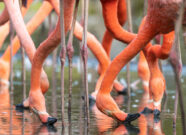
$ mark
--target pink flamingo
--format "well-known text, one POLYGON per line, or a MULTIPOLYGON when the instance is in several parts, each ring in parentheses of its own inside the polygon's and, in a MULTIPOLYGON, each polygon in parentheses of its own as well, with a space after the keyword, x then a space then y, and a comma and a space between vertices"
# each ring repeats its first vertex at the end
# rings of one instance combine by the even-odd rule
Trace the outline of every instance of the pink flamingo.
MULTIPOLYGON (((96 99, 96 103, 99 109, 104 113, 120 121, 125 121, 129 122, 134 120, 139 117, 138 113, 132 115, 124 112, 120 110, 110 95, 111 87, 112 89, 112 84, 117 75, 123 66, 127 63, 142 49, 147 45, 150 40, 158 34, 161 33, 165 34, 170 32, 174 30, 174 21, 177 15, 176 12, 179 8, 179 4, 181 3, 181 0, 174 0, 163 2, 160 0, 149 0, 148 3, 148 7, 147 16, 145 20, 144 21, 143 25, 139 31, 137 36, 111 63, 103 79, 101 87, 99 91, 96 99)), ((148 65, 151 65, 150 69, 153 69, 153 67, 156 67, 157 75, 151 70, 151 74, 150 87, 152 92, 154 103, 154 110, 158 110, 154 112, 154 113, 158 115, 159 111, 156 107, 160 105, 160 99, 162 98, 157 98, 157 96, 161 96, 162 94, 157 94, 155 90, 158 87, 152 88, 152 83, 159 83, 161 87, 161 93, 165 87, 163 77, 159 71, 157 64, 157 58, 156 58, 148 65), (152 78, 154 77, 158 79, 156 79, 152 78)), ((164 49, 163 45, 160 50, 157 50, 157 56, 164 58, 164 57, 168 55, 169 51, 159 51, 164 49)), ((165 46, 165 50, 169 50, 170 46, 165 46)), ((132 35, 129 33, 128 35, 129 39, 130 39, 132 35)), ((149 58, 150 60, 150 55, 149 58)))

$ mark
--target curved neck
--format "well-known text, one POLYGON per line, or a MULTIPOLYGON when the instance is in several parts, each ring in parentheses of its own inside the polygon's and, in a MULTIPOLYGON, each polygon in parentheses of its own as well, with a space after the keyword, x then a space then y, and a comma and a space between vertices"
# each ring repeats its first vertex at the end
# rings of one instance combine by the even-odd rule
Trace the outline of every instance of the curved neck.
POLYGON ((121 41, 124 43, 130 43, 136 36, 136 34, 131 33, 123 29, 120 24, 118 20, 118 14, 117 16, 118 9, 117 11, 118 7, 118 0, 108 0, 110 1, 101 0, 103 13, 104 21, 105 25, 109 31, 110 33, 111 31, 112 36, 121 41))
MULTIPOLYGON (((31 73, 31 89, 32 91, 40 89, 40 81, 42 65, 43 65, 44 61, 49 54, 57 47, 60 41, 60 21, 58 18, 58 22, 55 29, 54 30, 45 41, 44 40, 38 48, 36 52, 34 57, 33 62, 31 73)), ((74 4, 74 0, 65 0, 64 18, 65 24, 65 35, 70 28, 71 23, 72 19, 73 10, 74 4)))
MULTIPOLYGON (((42 5, 35 15, 32 18, 27 24, 26 27, 29 34, 32 34, 40 25, 49 14, 52 10, 52 6, 48 3, 50 2, 44 1, 42 5)), ((25 51, 26 49, 27 55, 31 57, 29 57, 31 62, 32 62, 33 57, 35 52, 34 49, 35 51, 35 46, 25 46, 25 51)), ((18 37, 16 36, 13 40, 13 55, 15 55, 16 54, 20 47, 20 43, 18 37)), ((10 45, 6 50, 2 57, 2 59, 6 61, 10 61, 10 45)))

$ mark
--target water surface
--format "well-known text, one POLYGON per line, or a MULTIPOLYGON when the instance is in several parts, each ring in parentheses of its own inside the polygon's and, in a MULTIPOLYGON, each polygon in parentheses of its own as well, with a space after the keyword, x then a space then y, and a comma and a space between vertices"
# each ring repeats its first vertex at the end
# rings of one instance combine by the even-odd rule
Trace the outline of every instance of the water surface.
MULTIPOLYGON (((137 135, 160 134, 164 134, 169 135, 174 133, 178 135, 182 134, 181 120, 180 109, 178 111, 176 126, 176 131, 173 130, 173 116, 174 112, 175 92, 175 83, 173 73, 169 65, 164 65, 163 71, 166 79, 167 89, 167 99, 164 98, 162 104, 162 112, 159 120, 155 122, 152 114, 146 115, 141 115, 139 119, 133 122, 132 121, 132 126, 125 125, 117 122, 111 118, 103 114, 97 109, 95 105, 92 105, 90 111, 90 123, 87 128, 87 122, 85 118, 84 111, 84 103, 82 97, 84 93, 82 85, 82 81, 78 66, 77 66, 79 62, 78 58, 74 58, 73 78, 72 99, 72 104, 71 113, 68 113, 68 67, 65 68, 65 127, 63 130, 61 125, 60 90, 60 72, 59 74, 60 68, 58 64, 56 74, 56 87, 52 87, 52 78, 51 59, 48 59, 45 65, 45 69, 48 74, 50 82, 50 86, 49 90, 46 95, 46 103, 48 112, 54 116, 58 117, 58 122, 53 127, 49 127, 42 125, 35 114, 29 110, 25 110, 23 114, 23 112, 16 111, 14 105, 22 101, 22 93, 21 72, 20 65, 14 67, 15 76, 14 79, 14 88, 13 109, 10 109, 9 92, 9 88, 4 88, 0 95, 0 134, 4 135, 9 134, 27 134, 31 135, 38 134, 68 134, 77 135, 81 134, 98 135, 105 134, 103 135, 117 134, 115 135, 126 134, 137 135), (71 121, 69 118, 69 114, 71 114, 71 121), (52 93, 52 89, 54 89, 54 93, 52 93)), ((137 90, 132 91, 130 102, 127 96, 117 95, 113 90, 112 94, 115 100, 122 110, 126 112, 131 113, 140 112, 146 106, 147 102, 146 98, 140 83, 139 82, 137 90)), ((88 65, 89 94, 95 89, 96 80, 98 77, 97 73, 96 68, 97 63, 95 59, 91 59, 88 61, 88 65)), ((137 66, 134 61, 131 66, 131 78, 133 82, 138 79, 136 70, 137 66)), ((184 70, 182 79, 182 83, 184 95, 186 94, 186 86, 184 82, 186 81, 185 68, 183 68, 184 70)), ((126 74, 124 68, 118 77, 121 82, 124 82, 126 74)), ((30 82, 28 73, 27 78, 27 96, 30 82)), ((27 70, 29 73, 30 69, 29 64, 27 64, 27 70)), ((184 101, 186 102, 186 98, 184 101)))

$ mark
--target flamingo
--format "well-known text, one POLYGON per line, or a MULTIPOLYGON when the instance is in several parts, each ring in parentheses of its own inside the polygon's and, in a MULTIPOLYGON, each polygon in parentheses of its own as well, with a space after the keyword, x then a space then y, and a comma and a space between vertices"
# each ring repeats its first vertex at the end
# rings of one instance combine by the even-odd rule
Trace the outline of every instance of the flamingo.
MULTIPOLYGON (((46 117, 40 117, 42 122, 44 121, 44 123, 46 122, 46 117)), ((45 113, 46 111, 45 111, 45 108, 43 107, 44 109, 43 109, 44 111, 41 111, 41 112, 44 112, 44 114, 46 114, 45 116, 49 114, 45 113)), ((32 87, 31 88, 30 96, 29 97, 33 97, 31 95, 33 90, 32 90, 32 87)), ((56 39, 57 41, 56 42, 59 42, 59 39, 56 39)), ((59 31, 55 30, 56 33, 59 31), (56 31, 57 31, 57 32, 56 31)), ((55 38, 51 36, 51 37, 48 38, 51 38, 52 37, 52 38, 55 38)), ((58 24, 57 27, 60 27, 58 26, 59 24, 58 24)), ((45 43, 46 44, 46 42, 43 43, 44 44, 45 43)), ((31 81, 31 84, 33 81, 31 81)), ((52 120, 55 120, 55 119, 52 119, 52 120)), ((36 87, 37 85, 35 85, 36 87)), ((43 95, 40 93, 40 94, 43 95)), ((51 41, 49 40, 49 41, 51 41)), ((46 57, 46 56, 45 56, 46 57)), ((34 66, 33 67, 34 67, 34 66)), ((34 69, 34 68, 33 69, 34 69)), ((38 86, 39 87, 39 86, 38 86)), ((39 95, 40 96, 40 95, 39 95)), ((37 101, 36 102, 37 102, 37 101)), ((50 117, 49 117, 50 118, 50 117)))
MULTIPOLYGON (((40 84, 39 86, 38 80, 40 77, 41 72, 41 68, 45 58, 47 57, 49 53, 53 51, 60 41, 60 23, 59 18, 55 29, 54 30, 45 41, 41 43, 37 50, 33 59, 31 74, 31 86, 29 96, 29 107, 35 110, 35 111, 38 115, 42 123, 50 124, 54 124, 57 120, 56 118, 52 117, 46 112, 45 99, 42 92, 41 91, 40 84)), ((66 0, 65 3, 64 8, 65 34, 69 30, 71 22, 73 9, 74 4, 74 0, 66 0)))
MULTIPOLYGON (((110 95, 111 90, 113 82, 119 72, 123 66, 127 64, 135 55, 149 43, 152 38, 161 33, 166 34, 172 32, 174 29, 174 23, 175 19, 177 16, 176 12, 177 12, 182 1, 180 0, 172 0, 166 1, 156 0, 148 0, 148 7, 146 19, 144 21, 142 26, 134 40, 117 56, 115 58, 111 63, 109 67, 106 72, 96 99, 96 104, 101 111, 106 114, 118 120, 119 121, 126 121, 130 122, 134 120, 139 117, 138 113, 131 115, 128 114, 120 110, 119 108, 110 95)), ((159 71, 157 63, 157 57, 153 58, 153 56, 146 57, 148 58, 150 63, 148 63, 150 68, 153 69, 155 67, 155 72, 151 70, 150 84, 151 86, 149 87, 152 91, 155 114, 159 115, 160 110, 159 110, 158 106, 159 106, 161 102, 161 98, 158 98, 159 95, 160 97, 162 92, 165 87, 165 83, 162 75, 159 71), (152 84, 156 82, 160 85, 156 85, 161 87, 161 93, 159 94, 155 91, 157 87, 153 88, 152 84), (156 77, 156 71, 157 71, 157 75, 156 77), (152 60, 154 61, 150 61, 150 59, 152 60)), ((156 50, 156 53, 158 57, 163 58, 167 58, 171 47, 169 46, 156 46, 154 47, 156 48, 151 50, 156 50)), ((128 40, 127 38, 128 42, 133 35, 129 33, 128 34, 128 40)), ((112 0, 105 4, 109 4, 112 0)), ((110 11, 105 8, 105 11, 110 11)))
MULTIPOLYGON (((57 39, 60 37, 55 37, 55 34, 59 32, 59 30, 58 32, 55 28, 55 32, 53 32, 49 38, 50 40, 49 41, 51 42, 48 43, 49 45, 52 44, 51 41, 51 39, 54 39, 55 42, 54 43, 60 42, 58 41, 61 39, 57 39)), ((32 90, 32 88, 34 89, 38 87, 40 86, 37 85, 35 86, 32 86, 31 88, 30 97, 33 97, 32 94, 34 95, 32 92, 35 90, 32 90), (36 87, 34 88, 32 87, 36 87)), ((33 68, 34 72, 36 70, 38 74, 40 72, 40 69, 38 68, 39 69, 39 70, 37 70, 33 68)), ((49 47, 48 52, 52 51, 53 47, 55 47, 54 45, 52 48, 51 46, 51 50, 49 47)), ((39 117, 43 120, 41 121, 45 121, 44 124, 46 121, 46 117, 42 119, 43 118, 39 117)), ((43 112, 44 112, 44 114, 49 115, 45 113, 45 109, 45 107, 43 107, 43 109, 44 111, 40 111, 43 112)), ((39 56, 43 58, 41 59, 45 59, 46 56, 45 55, 43 56, 39 56)), ((42 65, 42 61, 41 64, 38 64, 40 65, 38 66, 39 68, 40 66, 41 65, 42 65)), ((45 42, 43 42, 43 44, 48 44, 45 42)), ((34 80, 32 78, 31 84, 34 80)), ((37 59, 39 59, 39 58, 35 58, 37 62, 37 59)), ((127 118, 128 117, 123 118, 126 120, 127 118)), ((139 116, 139 114, 135 114, 138 116, 139 116)), ((58 24, 57 27, 60 27, 58 25, 60 24, 58 24)), ((43 50, 46 49, 47 50, 44 46, 44 49, 43 50)), ((120 116, 118 114, 115 115, 120 116)), ((70 3, 69 1, 68 5, 70 3)), ((39 54, 35 55, 38 56, 38 55, 39 54)), ((43 47, 39 47, 41 48, 43 47)), ((39 49, 41 50, 43 49, 39 49)), ((36 61, 35 63, 37 63, 36 61)), ((34 83, 36 84, 38 83, 34 83)), ((35 102, 37 102, 36 100, 35 102)), ((112 113, 111 114, 112 116, 112 113)), ((131 115, 130 116, 131 118, 131 115)))
MULTIPOLYGON (((50 117, 48 113, 46 111, 45 104, 45 100, 43 96, 43 93, 41 93, 40 88, 40 87, 38 84, 37 79, 32 79, 39 76, 40 76, 41 71, 40 68, 41 67, 44 60, 49 53, 57 46, 60 41, 60 33, 59 28, 60 26, 59 19, 55 29, 54 30, 48 38, 48 39, 43 42, 36 51, 39 52, 34 55, 36 56, 33 60, 33 64, 31 74, 31 88, 29 96, 29 107, 35 110, 37 110, 37 114, 38 114, 42 122, 45 123, 52 124, 56 122, 56 119, 52 117, 50 117), (41 54, 43 55, 40 55, 41 54)), ((74 1, 65 1, 65 8, 64 12, 65 16, 65 34, 67 31, 70 27, 70 25, 74 1)), ((77 31, 76 29, 75 31, 77 31)))
MULTIPOLYGON (((52 124, 56 122, 54 118, 49 116, 49 115, 46 111, 45 105, 45 101, 43 95, 40 90, 40 85, 39 87, 37 80, 39 76, 40 78, 40 67, 41 67, 44 60, 52 50, 56 47, 60 40, 59 33, 59 19, 55 29, 48 38, 47 40, 46 40, 42 43, 41 44, 37 50, 37 52, 35 55, 32 68, 31 79, 31 87, 29 97, 29 104, 30 108, 34 108, 34 110, 37 110, 37 114, 38 112, 40 118, 43 123, 46 123, 48 118, 50 118, 54 120, 54 121, 49 124, 52 124)), ((106 54, 102 48, 101 50, 101 46, 94 36, 89 33, 88 32, 87 39, 87 43, 90 49, 94 52, 96 52, 95 54, 96 56, 100 61, 103 66, 102 67, 102 71, 104 71, 103 73, 105 72, 109 64, 109 60, 106 54)), ((76 24, 74 32, 75 36, 79 39, 82 39, 82 28, 76 21, 76 24)), ((96 86, 96 90, 98 90, 100 86, 100 81, 101 83, 104 74, 103 74, 102 74, 99 79, 96 86)), ((66 33, 70 26, 69 22, 70 18, 65 19, 65 24, 68 26, 64 26, 66 27, 66 33)), ((68 17, 70 16, 72 8, 69 8, 68 9, 65 13, 66 14, 65 17, 68 17), (68 12, 68 16, 67 15, 68 12)), ((73 1, 69 2, 66 2, 66 4, 70 7, 73 5, 73 1)), ((58 6, 54 7, 54 8, 59 15, 59 8, 58 6)))
MULTIPOLYGON (((27 31, 19 11, 19 5, 17 0, 13 2, 11 1, 6 1, 6 0, 4 1, 7 8, 12 22, 20 40, 22 43, 27 53, 28 57, 29 57, 31 62, 33 62, 32 59, 35 52, 35 49, 34 44, 29 35, 27 31), (11 14, 11 13, 15 13, 16 14, 11 14)), ((44 74, 44 79, 41 80, 45 80, 40 83, 44 82, 43 83, 44 87, 42 85, 41 87, 41 91, 43 87, 45 92, 48 89, 49 85, 46 74, 41 70, 44 74)), ((46 121, 43 123, 49 124, 57 121, 57 119, 50 117, 44 120, 46 121)), ((18 106, 24 107, 24 103, 19 105, 18 106)), ((29 103, 30 105, 30 102, 29 103)))
MULTIPOLYGON (((102 48, 101 49, 101 45, 94 36, 89 33, 88 34, 88 44, 92 50, 95 54, 98 59, 101 63, 103 71, 106 71, 106 67, 108 67, 109 63, 109 61, 102 48)), ((51 10, 52 9, 51 6, 49 6, 48 2, 44 1, 43 5, 42 6, 38 12, 33 18, 27 25, 27 29, 30 35, 34 31, 49 13, 51 10), (45 11, 43 15, 42 11, 45 11), (42 12, 42 17, 41 15, 42 12)), ((2 79, 0 80, 8 80, 9 74, 9 70, 6 69, 9 69, 10 53, 10 48, 8 48, 5 52, 1 58, 1 62, 2 68, 1 73, 2 79)), ((14 40, 13 45, 14 43, 13 47, 14 53, 13 51, 14 55, 20 47, 20 46, 18 38, 17 36, 14 40)), ((82 35, 82 28, 78 26, 78 22, 76 25, 76 29, 74 34, 80 39, 82 39, 82 37, 78 35, 82 35)), ((22 103, 17 105, 18 108, 28 108, 29 105, 28 98, 22 103)), ((41 86, 41 88, 43 95, 46 91, 48 86, 42 87, 42 83, 41 86)), ((45 83, 49 81, 44 78, 46 77, 41 77, 44 83, 45 83)), ((99 87, 101 79, 100 78, 96 86, 96 87, 99 87)), ((96 88, 98 89, 100 88, 96 88)))
MULTIPOLYGON (((36 111, 37 109, 37 114, 39 114, 39 117, 43 123, 52 124, 56 122, 57 120, 49 115, 46 111, 45 104, 45 100, 43 94, 40 89, 41 89, 39 84, 38 86, 38 76, 40 79, 41 70, 40 70, 45 58, 46 58, 51 51, 56 47, 60 41, 60 33, 59 28, 60 26, 59 19, 55 29, 54 30, 46 40, 41 44, 37 50, 37 51, 33 60, 32 66, 31 77, 31 87, 29 95, 29 107, 35 110, 36 111)), ((65 1, 65 33, 69 30, 71 22, 72 13, 74 2, 73 0, 69 1, 65 1)), ((79 29, 78 27, 74 29, 77 33, 77 29, 81 34, 82 31, 81 26, 79 29)), ((59 15, 59 8, 57 4, 55 9, 55 6, 54 8, 57 12, 59 15)), ((95 39, 93 36, 88 36, 88 38, 90 37, 91 40, 95 39)), ((93 47, 92 45, 92 48, 94 51, 93 47)), ((108 61, 109 60, 105 61, 108 62, 108 61)), ((99 53, 100 55, 100 50, 99 53)))
MULTIPOLYGON (((110 62, 110 61, 105 54, 104 50, 100 47, 101 44, 99 42, 96 38, 95 36, 88 32, 87 37, 87 44, 89 48, 93 53, 99 62, 101 67, 101 72, 99 69, 98 72, 100 75, 100 76, 96 84, 95 90, 91 95, 92 98, 91 99, 95 100, 96 98, 96 96, 105 72, 110 62)), ((120 7, 118 3, 118 5, 120 10, 118 10, 118 16, 119 14, 121 24, 125 24, 124 23, 126 19, 126 15, 124 11, 126 10, 126 7, 125 0, 121 0, 120 5, 120 7), (124 13, 124 15, 120 15, 123 13, 124 13)), ((74 34, 77 39, 82 40, 82 30, 83 32, 81 25, 76 21, 75 27, 74 34)), ((57 14, 59 15, 59 1, 57 0, 52 0, 52 4, 57 14)), ((119 91, 123 91, 124 89, 124 87, 116 80, 115 79, 114 85, 115 89, 119 91)), ((105 46, 104 44, 103 47, 105 46)))
MULTIPOLYGON (((100 83, 103 77, 102 77, 108 66, 110 61, 109 60, 105 54, 105 53, 101 47, 99 46, 101 45, 97 39, 90 33, 88 33, 88 43, 87 43, 89 47, 95 55, 99 62, 103 70, 101 73, 101 75, 97 82, 96 87, 96 91, 99 89, 100 85, 100 83)), ((43 22, 46 17, 51 11, 52 9, 50 5, 50 8, 48 2, 45 1, 44 0, 43 4, 38 12, 27 24, 27 29, 29 34, 32 34, 37 27, 43 22)), ((5 69, 9 69, 10 53, 10 47, 7 48, 7 49, 1 58, 0 59, 2 71, 0 72, 1 80, 8 80, 9 74, 9 70, 3 70, 5 69)), ((13 42, 13 56, 17 52, 20 47, 18 37, 15 37, 14 41, 13 42)), ((74 34, 79 40, 83 40, 82 39, 80 35, 82 34, 81 29, 82 29, 79 25, 79 23, 76 23, 76 29, 74 33, 74 34)), ((42 73, 42 79, 41 86, 42 84, 45 85, 40 87, 44 87, 42 89, 43 93, 45 93, 48 86, 43 82, 48 82, 46 77, 45 73, 42 73)), ((2 35, 7 36, 8 32, 8 24, 6 24, 4 29, 4 26, 3 25, 2 31, 2 35)), ((58 1, 52 0, 50 1, 49 2, 53 5, 55 5, 54 7, 56 10, 59 15, 59 9, 56 5, 57 4, 58 6, 58 1)), ((22 8, 23 15, 25 15, 26 12, 29 7, 30 3, 31 5, 32 0, 29 0, 27 3, 27 8, 23 7, 22 8)), ((115 81, 114 85, 116 89, 121 89, 123 88, 121 84, 117 81, 115 81)), ((28 106, 28 100, 26 100, 25 106, 28 106)), ((95 98, 97 96, 93 96, 95 100, 95 98)))

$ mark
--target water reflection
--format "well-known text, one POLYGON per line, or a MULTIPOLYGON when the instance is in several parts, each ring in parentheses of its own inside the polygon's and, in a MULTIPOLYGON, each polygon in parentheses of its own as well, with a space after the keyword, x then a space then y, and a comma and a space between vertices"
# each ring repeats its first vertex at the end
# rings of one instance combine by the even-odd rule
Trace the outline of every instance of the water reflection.
MULTIPOLYGON (((130 135, 128 134, 137 135, 164 135, 164 133, 161 126, 161 121, 159 117, 154 117, 153 113, 151 112, 149 112, 141 113, 141 115, 138 119, 138 124, 137 122, 138 127, 134 126, 130 124, 116 123, 117 122, 113 119, 100 112, 97 108, 95 104, 92 108, 92 110, 94 114, 95 119, 98 130, 98 135, 130 135)), ((148 92, 144 92, 142 95, 139 105, 138 110, 138 112, 142 112, 149 104, 149 94, 148 92)), ((119 106, 123 106, 121 105, 125 103, 124 102, 126 97, 125 97, 121 95, 117 95, 114 99, 119 106)))
POLYGON ((17 110, 15 110, 15 106, 13 106, 13 109, 11 109, 10 100, 9 86, 7 85, 0 85, 0 134, 3 135, 13 134, 14 135, 28 134, 28 133, 32 135, 39 134, 43 134, 47 135, 52 132, 54 132, 54 134, 57 130, 55 127, 51 126, 46 126, 41 124, 37 118, 35 118, 34 114, 28 111, 21 112, 17 110))
MULTIPOLYGON (((101 112, 100 112, 96 106, 95 104, 92 108, 92 110, 95 116, 95 119, 98 130, 99 133, 97 134, 102 135, 118 135, 133 134, 137 134, 139 133, 139 129, 136 127, 130 124, 117 123, 115 120, 110 117, 109 117, 101 112)), ((124 103, 124 96, 120 95, 116 96, 114 97, 116 98, 114 98, 117 104, 120 106, 124 103)))
POLYGON ((52 114, 54 117, 57 117, 57 101, 56 103, 57 99, 56 93, 57 95, 56 90, 57 86, 56 79, 57 81, 56 74, 57 74, 56 71, 57 55, 57 49, 55 49, 52 56, 52 98, 53 96, 52 101, 52 111, 53 109, 52 114))
MULTIPOLYGON (((145 112, 146 113, 142 113, 138 120, 138 124, 140 131, 139 135, 164 135, 163 131, 162 133, 161 125, 161 121, 159 117, 154 117, 154 114, 153 113, 145 112)), ((140 104, 138 109, 140 113, 141 112, 144 111, 145 108, 148 107, 149 103, 148 104, 149 98, 149 93, 144 91, 143 95, 142 96, 140 104)))
MULTIPOLYGON (((57 135, 61 134, 68 135, 107 135, 113 134, 114 135, 125 134, 134 135, 167 134, 165 135, 173 134, 173 130, 172 127, 174 110, 175 92, 175 88, 173 80, 171 75, 166 75, 167 85, 167 98, 166 103, 162 102, 162 112, 160 116, 160 121, 155 122, 154 118, 152 114, 142 114, 137 121, 132 122, 133 126, 127 126, 120 123, 116 123, 116 121, 98 111, 95 105, 92 107, 90 115, 90 124, 91 125, 87 126, 85 117, 84 112, 84 105, 81 97, 83 94, 81 83, 81 78, 77 76, 80 74, 75 71, 76 79, 73 80, 75 85, 73 86, 72 93, 71 119, 68 119, 68 89, 67 84, 65 85, 66 89, 65 94, 65 126, 63 130, 61 126, 60 104, 56 103, 60 101, 60 90, 59 86, 58 81, 56 81, 56 94, 52 92, 52 87, 48 90, 46 97, 47 110, 53 114, 51 115, 57 115, 58 121, 55 125, 55 127, 47 127, 42 125, 36 115, 27 110, 23 112, 15 111, 15 107, 12 111, 12 134, 34 134, 48 134, 57 135), (52 99, 55 97, 52 95, 56 95, 56 99, 52 99)), ((148 94, 143 92, 139 84, 139 89, 132 93, 131 94, 131 101, 127 102, 128 100, 126 96, 118 95, 113 94, 114 99, 122 110, 128 113, 130 107, 130 113, 141 112, 148 104, 148 94), (128 107, 128 102, 130 104, 128 107)), ((10 98, 9 91, 8 87, 3 87, 0 84, 0 134, 4 135, 10 134, 10 110, 10 98)), ((20 103, 22 100, 22 88, 21 81, 15 77, 16 83, 14 83, 14 104, 20 103)), ((178 107, 178 112, 176 124, 176 129, 174 134, 182 135, 182 130, 180 113, 178 107)), ((91 81, 89 86, 90 90, 94 91, 94 85, 96 81, 95 74, 91 81)), ((29 90, 29 80, 27 80, 27 87, 29 90)), ((60 80, 59 79, 57 71, 56 80, 60 80)), ((139 79, 137 77, 133 76, 133 80, 139 79)), ((91 69, 91 72, 95 73, 95 70, 91 69)), ((123 78, 123 76, 119 76, 119 80, 123 78)), ((186 88, 186 85, 183 84, 183 88, 186 88)), ((50 74, 48 74, 50 79, 52 80, 50 74)), ((68 76, 65 81, 68 82, 68 76)), ((51 73, 52 69, 47 72, 51 73)))

